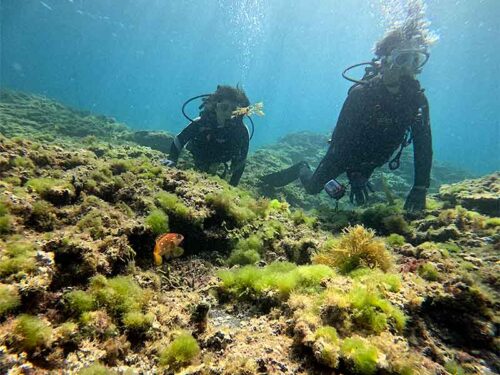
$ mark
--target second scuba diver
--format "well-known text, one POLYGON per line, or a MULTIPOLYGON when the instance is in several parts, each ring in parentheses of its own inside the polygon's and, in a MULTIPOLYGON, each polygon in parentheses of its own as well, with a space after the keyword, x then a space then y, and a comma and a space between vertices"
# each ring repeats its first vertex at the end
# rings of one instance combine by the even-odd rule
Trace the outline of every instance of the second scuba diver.
MULTIPOLYGON (((212 94, 199 96, 204 98, 200 107, 201 111, 199 117, 195 119, 175 137, 170 150, 169 159, 164 163, 171 167, 175 165, 184 146, 191 152, 194 158, 195 167, 199 170, 206 172, 211 172, 213 166, 224 162, 225 170, 223 176, 224 178, 229 168, 231 173, 230 184, 237 187, 244 170, 249 147, 250 136, 248 130, 243 122, 243 117, 249 114, 251 106, 248 98, 242 89, 229 86, 218 86, 216 91, 212 94), (230 169, 225 163, 231 162, 230 169)), ((184 106, 189 102, 195 97, 186 102, 184 106)))
POLYGON ((389 33, 376 45, 375 52, 378 58, 369 63, 357 64, 345 70, 343 76, 356 83, 350 90, 342 108, 337 124, 332 135, 328 151, 314 172, 305 161, 286 169, 260 178, 264 183, 276 187, 286 185, 299 177, 307 193, 318 194, 323 188, 332 198, 339 199, 345 194, 345 188, 334 179, 346 172, 351 188, 350 199, 361 205, 367 201, 370 188, 369 179, 375 169, 388 162, 394 152, 399 148, 398 154, 389 162, 390 169, 398 169, 402 149, 413 140, 414 158, 414 184, 405 202, 405 210, 420 210, 425 208, 426 193, 429 186, 432 156, 431 132, 428 101, 415 76, 419 73, 429 56, 424 38, 418 35, 409 35, 400 28, 389 33), (344 74, 347 70, 365 64, 371 65, 361 81, 350 79, 344 74))

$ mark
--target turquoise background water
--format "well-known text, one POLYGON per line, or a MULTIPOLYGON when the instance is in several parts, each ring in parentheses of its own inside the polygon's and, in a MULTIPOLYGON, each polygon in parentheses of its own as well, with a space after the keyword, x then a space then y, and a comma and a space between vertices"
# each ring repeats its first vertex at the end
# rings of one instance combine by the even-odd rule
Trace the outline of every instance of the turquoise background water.
MULTIPOLYGON (((159 129, 177 132, 186 124, 179 107, 190 96, 213 92, 219 83, 243 86, 252 102, 264 101, 266 117, 256 119, 256 133, 252 143, 253 148, 273 142, 287 133, 304 130, 331 133, 349 86, 339 73, 348 65, 372 59, 372 46, 383 35, 385 18, 378 0, 272 0, 174 0, 1 0, 1 86, 43 94, 75 107, 112 116, 138 129, 159 129)), ((500 0, 428 0, 427 16, 440 37, 420 78, 430 100, 435 158, 472 171, 478 174, 500 169, 500 77, 500 33, 498 25, 500 10, 500 0)), ((192 105, 189 113, 195 115, 197 106, 192 105)))

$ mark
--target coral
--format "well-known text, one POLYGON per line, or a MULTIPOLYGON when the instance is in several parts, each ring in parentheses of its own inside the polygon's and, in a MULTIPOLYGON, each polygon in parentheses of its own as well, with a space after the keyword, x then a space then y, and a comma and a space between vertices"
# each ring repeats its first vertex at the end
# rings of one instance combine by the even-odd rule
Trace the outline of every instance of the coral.
POLYGON ((13 285, 0 284, 0 318, 4 315, 18 307, 21 303, 20 298, 17 287, 13 285))
POLYGON ((50 345, 52 338, 52 328, 43 320, 37 317, 23 314, 17 317, 14 324, 15 346, 20 350, 25 350, 32 351, 50 345))
POLYGON ((146 226, 151 229, 152 232, 157 235, 168 232, 169 230, 169 224, 168 217, 161 209, 155 209, 146 217, 145 222, 146 226))
POLYGON ((187 332, 181 332, 167 347, 160 352, 159 357, 159 361, 160 365, 172 368, 179 368, 190 363, 200 352, 199 346, 196 340, 187 332))
POLYGON ((347 273, 359 267, 379 268, 385 271, 389 270, 393 264, 392 256, 387 250, 383 241, 375 239, 373 231, 360 225, 344 229, 343 234, 338 242, 328 242, 312 257, 312 262, 318 264, 325 264, 337 268, 343 273, 347 273))

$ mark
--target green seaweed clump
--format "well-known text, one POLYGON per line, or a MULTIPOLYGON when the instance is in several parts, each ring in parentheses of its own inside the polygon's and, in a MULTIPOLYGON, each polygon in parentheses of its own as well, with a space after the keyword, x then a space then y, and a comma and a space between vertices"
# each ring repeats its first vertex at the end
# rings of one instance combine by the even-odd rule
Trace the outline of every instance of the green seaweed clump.
POLYGON ((345 228, 341 237, 338 241, 327 241, 323 247, 312 257, 312 262, 316 264, 324 264, 329 266, 338 268, 342 273, 348 273, 357 268, 363 267, 372 268, 379 268, 384 271, 388 271, 393 265, 393 260, 391 255, 386 248, 384 242, 375 238, 373 230, 367 229, 361 225, 355 225, 357 226, 345 228))
POLYGON ((405 238, 398 234, 394 233, 390 235, 386 238, 387 245, 388 244, 393 247, 397 246, 401 246, 405 244, 405 238))
POLYGON ((377 368, 378 356, 379 354, 377 348, 364 340, 360 337, 350 337, 343 340, 341 347, 342 355, 351 361, 354 373, 359 374, 367 375, 376 373, 377 368))
POLYGON ((449 374, 456 375, 465 375, 466 373, 464 369, 455 361, 447 361, 444 367, 449 374))
POLYGON ((31 225, 41 231, 53 231, 56 221, 56 216, 54 212, 54 208, 50 203, 41 200, 34 203, 32 207, 32 211, 29 220, 31 225))
POLYGON ((42 198, 46 199, 48 194, 50 190, 58 188, 71 190, 72 191, 74 190, 73 186, 68 182, 63 180, 50 178, 34 178, 29 180, 26 184, 27 187, 33 190, 39 194, 42 198))
POLYGON ((353 318, 359 325, 369 329, 374 332, 379 333, 387 329, 389 320, 394 324, 395 328, 400 332, 404 329, 406 322, 406 318, 402 311, 395 307, 387 300, 383 298, 375 289, 361 286, 355 286, 349 293, 348 298, 354 311, 353 318))
POLYGON ((49 346, 52 338, 52 329, 48 324, 39 318, 31 315, 22 314, 15 319, 14 331, 16 346, 21 350, 26 350, 31 351, 43 347, 49 346))
POLYGON ((117 373, 113 371, 107 368, 107 367, 100 363, 95 363, 83 369, 78 372, 78 375, 113 375, 117 373))
POLYGON ((154 315, 150 313, 145 314, 139 311, 130 311, 124 315, 122 320, 125 327, 131 331, 140 332, 145 332, 150 328, 152 324, 154 319, 154 315))
POLYGON ((260 253, 262 252, 263 242, 259 236, 255 235, 251 235, 249 238, 245 239, 239 240, 235 248, 228 259, 227 262, 229 266, 254 264, 258 262, 261 258, 260 253))
POLYGON ((200 348, 196 340, 192 336, 192 335, 186 332, 181 332, 164 350, 160 351, 159 360, 160 365, 175 369, 182 367, 192 362, 195 357, 200 353, 200 348))
POLYGON ((130 276, 117 276, 113 278, 107 279, 103 275, 99 275, 92 278, 90 284, 90 291, 95 298, 99 306, 104 306, 110 314, 121 317, 125 313, 133 311, 140 311, 145 305, 151 297, 151 292, 147 289, 142 289, 130 276))
POLYGON ((160 192, 156 197, 157 205, 167 213, 172 214, 182 219, 189 220, 193 215, 192 210, 182 202, 182 201, 177 195, 170 193, 164 192, 160 192))
POLYGON ((229 219, 237 225, 240 226, 252 220, 256 217, 255 213, 249 206, 252 199, 246 196, 241 197, 228 188, 221 192, 214 193, 207 195, 206 200, 207 204, 211 206, 215 210, 216 214, 225 219, 229 219))
POLYGON ((152 232, 157 235, 164 233, 169 232, 169 222, 168 217, 161 209, 156 209, 151 212, 145 219, 146 226, 151 229, 152 232))
POLYGON ((12 310, 13 310, 19 306, 21 302, 17 287, 13 285, 0 284, 0 317, 12 310))
POLYGON ((1 200, 0 202, 0 234, 6 234, 10 232, 12 228, 12 220, 7 207, 1 200))
POLYGON ((336 329, 334 327, 326 326, 322 326, 315 330, 314 336, 315 340, 314 347, 314 351, 315 355, 320 362, 332 368, 337 368, 339 363, 340 351, 339 340, 336 329))
POLYGON ((5 245, 5 251, 0 259, 0 276, 4 277, 15 274, 22 273, 30 273, 36 269, 35 257, 36 253, 34 246, 28 242, 20 241, 15 241, 9 242, 5 245))
POLYGON ((428 262, 423 264, 419 266, 418 270, 418 274, 424 279, 428 281, 435 281, 439 280, 440 277, 439 272, 437 268, 434 264, 428 262))
POLYGON ((236 270, 230 270, 220 271, 218 275, 222 282, 222 288, 240 297, 251 297, 255 298, 269 291, 276 292, 281 299, 287 299, 292 291, 316 291, 320 289, 322 280, 334 274, 332 269, 323 265, 312 265, 296 266, 295 264, 287 262, 274 262, 265 267, 261 268, 253 266, 246 266, 236 270))
POLYGON ((312 228, 316 225, 317 219, 317 218, 306 215, 306 213, 301 209, 296 209, 291 216, 294 223, 294 224, 298 225, 300 224, 304 224, 309 227, 312 228))
POLYGON ((410 231, 409 225, 406 221, 398 208, 393 206, 389 206, 381 204, 378 204, 363 211, 361 215, 361 222, 368 227, 375 230, 380 234, 387 235, 394 233, 404 235, 410 231))
POLYGON ((83 313, 88 311, 92 311, 96 309, 96 302, 95 297, 91 294, 87 292, 79 290, 75 290, 65 294, 65 300, 67 304, 69 310, 73 313, 79 315, 83 313))

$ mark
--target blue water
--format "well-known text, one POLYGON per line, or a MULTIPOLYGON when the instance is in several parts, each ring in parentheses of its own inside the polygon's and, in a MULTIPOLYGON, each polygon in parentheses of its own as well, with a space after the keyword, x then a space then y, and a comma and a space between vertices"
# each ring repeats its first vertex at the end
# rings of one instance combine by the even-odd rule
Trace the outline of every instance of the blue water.
MULTIPOLYGON (((270 143, 290 132, 306 130, 331 133, 350 84, 339 75, 346 66, 371 59, 373 44, 384 34, 384 17, 380 9, 380 0, 272 0, 1 0, 1 86, 43 94, 73 106, 112 116, 138 129, 161 129, 177 133, 186 123, 179 110, 185 99, 195 95, 213 92, 219 83, 243 86, 252 102, 264 101, 266 117, 256 119, 256 133, 252 143, 253 148, 270 143)), ((432 49, 430 60, 420 78, 430 100, 435 159, 468 169, 478 174, 500 169, 500 55, 500 0, 429 0, 426 14, 440 40, 432 49)), ((196 115, 196 106, 191 106, 191 114, 196 115)))

